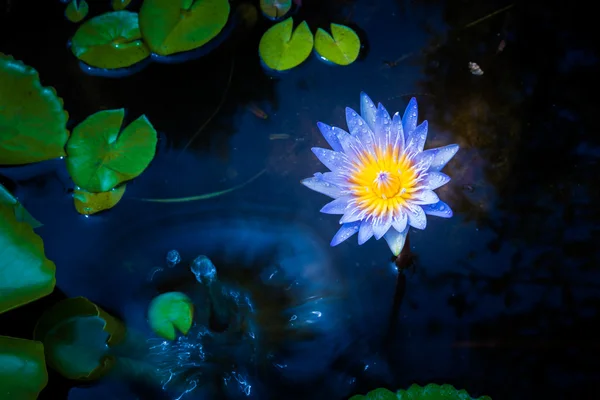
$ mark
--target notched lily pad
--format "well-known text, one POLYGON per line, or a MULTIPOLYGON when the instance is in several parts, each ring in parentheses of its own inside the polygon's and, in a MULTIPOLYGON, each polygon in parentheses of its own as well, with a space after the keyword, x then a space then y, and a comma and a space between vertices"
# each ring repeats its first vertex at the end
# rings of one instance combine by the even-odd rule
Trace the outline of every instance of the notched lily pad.
POLYGON ((83 20, 87 15, 89 11, 89 7, 88 3, 84 0, 71 0, 67 6, 65 10, 65 16, 68 20, 72 22, 77 23, 83 20))
POLYGON ((269 68, 276 71, 284 71, 296 67, 306 60, 312 50, 314 42, 312 33, 305 20, 293 31, 293 18, 290 17, 267 30, 262 37, 259 44, 259 52, 262 62, 269 68))
POLYGON ((140 28, 144 39, 152 51, 157 54, 163 56, 187 51, 201 47, 220 33, 227 23, 230 11, 229 0, 145 0, 140 10, 140 28))
POLYGON ((36 234, 28 223, 19 221, 16 216, 13 207, 0 203, 0 221, 2 221, 2 229, 0 229, 0 247, 1 251, 0 260, 0 313, 1 313, 36 300, 51 293, 55 286, 55 264, 45 257, 43 240, 36 234))
POLYGON ((283 18, 290 10, 292 6, 292 0, 260 0, 260 8, 263 14, 268 18, 272 20, 277 20, 283 18))
POLYGON ((361 45, 359 37, 354 30, 346 26, 331 23, 331 35, 319 27, 315 36, 315 40, 314 49, 318 56, 324 61, 339 65, 348 65, 354 62, 358 57, 361 45))
POLYGON ((96 193, 89 192, 77 187, 74 191, 73 198, 74 196, 74 204, 77 212, 83 215, 91 215, 114 207, 122 198, 125 192, 126 184, 123 184, 109 191, 96 193))
POLYGON ((0 204, 2 204, 13 208, 14 214, 18 222, 24 222, 30 225, 34 229, 43 226, 39 221, 35 219, 17 199, 0 183, 0 204))
POLYGON ((148 317, 149 323, 153 331, 158 335, 169 340, 175 340, 177 334, 176 329, 186 335, 191 327, 193 320, 194 307, 189 297, 182 293, 178 292, 168 292, 155 297, 150 304, 148 311, 148 317))
POLYGON ((16 165, 37 162, 57 158, 65 155, 64 147, 69 137, 69 133, 66 128, 68 114, 63 108, 63 101, 57 95, 55 90, 50 87, 42 87, 37 71, 10 56, 0 53, 0 133, 0 163, 6 165, 16 165))
POLYGON ((8 337, 4 336, 0 336, 0 398, 5 399, 33 400, 37 399, 39 394, 48 382, 48 377, 44 354, 44 348, 41 342, 8 337))
POLYGON ((50 366, 67 378, 87 381, 97 379, 105 374, 111 369, 115 362, 114 358, 108 354, 109 347, 118 344, 125 337, 125 329, 122 323, 85 298, 79 297, 61 301, 45 313, 39 320, 34 332, 34 338, 43 342, 47 361, 50 366))
POLYGON ((87 21, 80 26, 71 41, 71 50, 78 59, 96 68, 113 69, 129 67, 145 59, 150 56, 150 51, 142 39, 138 21, 138 14, 130 11, 114 11, 97 16, 87 21))
POLYGON ((73 129, 71 138, 67 144, 67 154, 66 163, 68 171, 76 185, 89 192, 107 192, 124 182, 133 179, 142 173, 149 164, 155 155, 157 139, 157 133, 147 118, 143 115, 121 130, 125 113, 124 109, 100 111, 88 117, 73 129))

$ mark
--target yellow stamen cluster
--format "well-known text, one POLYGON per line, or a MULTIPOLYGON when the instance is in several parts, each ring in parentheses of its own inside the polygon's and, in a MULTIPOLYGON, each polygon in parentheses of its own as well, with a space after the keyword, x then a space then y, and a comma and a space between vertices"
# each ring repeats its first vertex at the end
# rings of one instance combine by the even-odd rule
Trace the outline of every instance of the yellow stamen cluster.
POLYGON ((409 157, 398 149, 389 144, 385 149, 376 148, 374 153, 368 152, 361 153, 354 164, 353 172, 349 180, 352 185, 352 192, 356 198, 358 207, 364 212, 376 218, 399 209, 410 199, 417 188, 418 173, 409 157))

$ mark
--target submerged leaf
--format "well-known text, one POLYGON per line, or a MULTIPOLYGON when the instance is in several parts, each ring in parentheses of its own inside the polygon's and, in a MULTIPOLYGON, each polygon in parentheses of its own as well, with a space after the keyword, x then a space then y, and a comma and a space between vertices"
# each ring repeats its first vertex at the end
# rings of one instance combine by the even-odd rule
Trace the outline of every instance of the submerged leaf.
POLYGON ((145 41, 154 53, 164 56, 176 53, 187 51, 201 47, 220 33, 226 24, 229 16, 230 9, 229 0, 145 0, 140 10, 140 28, 145 41))
POLYGON ((34 229, 43 226, 40 222, 35 219, 15 197, 0 183, 0 203, 13 208, 16 219, 20 222, 24 222, 30 225, 34 229))
POLYGON ((92 193, 79 188, 75 188, 73 198, 74 196, 74 204, 77 211, 83 215, 91 215, 114 207, 122 198, 125 192, 126 184, 123 184, 106 192, 92 193))
POLYGON ((276 71, 284 71, 296 67, 306 60, 310 53, 313 47, 313 36, 305 20, 293 32, 293 18, 290 17, 267 30, 262 37, 259 44, 259 53, 262 60, 267 67, 276 71))
POLYGON ((0 203, 0 220, 2 224, 0 231, 0 313, 28 303, 52 293, 55 285, 55 264, 44 255, 44 246, 42 240, 28 223, 18 221, 12 207, 0 203))
POLYGON ((0 336, 0 398, 4 399, 33 400, 37 399, 39 394, 48 382, 48 377, 44 355, 44 348, 41 342, 8 337, 4 336, 0 336))
POLYGON ((153 331, 158 335, 169 340, 175 340, 176 336, 176 329, 186 335, 191 327, 193 320, 193 304, 188 296, 179 292, 168 292, 155 297, 150 304, 148 312, 148 320, 153 331))
POLYGON ((45 313, 39 320, 33 336, 44 343, 46 356, 48 364, 67 378, 82 380, 94 380, 106 374, 114 364, 114 358, 108 354, 109 347, 118 343, 124 338, 125 329, 122 323, 85 298, 79 297, 61 301, 45 313))
POLYGON ((346 26, 332 23, 331 28, 332 36, 324 30, 319 28, 315 36, 315 44, 314 49, 318 56, 324 60, 339 65, 348 65, 354 62, 357 58, 359 54, 361 45, 358 35, 350 28, 346 26))
POLYGON ((292 0, 260 0, 260 8, 262 12, 266 17, 270 19, 275 20, 282 18, 290 11, 292 4, 292 0))
POLYGON ((55 89, 42 87, 37 71, 10 56, 0 53, 0 133, 0 164, 11 165, 25 164, 57 158, 65 155, 64 147, 69 137, 69 133, 66 128, 68 114, 63 108, 63 101, 56 94, 55 89))
POLYGON ((135 64, 149 57, 150 51, 142 39, 138 22, 138 13, 126 11, 114 11, 97 16, 87 21, 79 27, 71 42, 71 50, 77 58, 93 67, 108 69, 124 68, 135 64))
POLYGON ((155 155, 157 139, 157 133, 145 116, 141 116, 121 131, 125 112, 124 109, 101 111, 91 115, 73 129, 72 136, 67 145, 67 168, 75 184, 90 192, 107 192, 122 183, 136 177, 144 171, 155 155))
POLYGON ((123 10, 130 4, 131 0, 112 0, 112 6, 113 10, 118 11, 123 10))
POLYGON ((65 10, 65 16, 68 20, 72 22, 77 23, 83 20, 87 15, 89 11, 89 7, 88 3, 84 0, 71 0, 67 6, 65 10))

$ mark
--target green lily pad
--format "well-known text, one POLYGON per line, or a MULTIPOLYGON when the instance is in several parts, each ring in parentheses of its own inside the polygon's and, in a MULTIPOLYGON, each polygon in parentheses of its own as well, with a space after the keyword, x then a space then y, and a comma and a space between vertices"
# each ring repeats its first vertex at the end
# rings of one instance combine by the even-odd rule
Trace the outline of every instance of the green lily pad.
POLYGON ((15 197, 0 183, 0 203, 13 208, 16 219, 20 222, 25 222, 29 224, 33 229, 43 226, 39 221, 35 219, 15 197))
POLYGON ((140 28, 144 39, 154 53, 164 56, 176 53, 187 51, 201 47, 219 34, 226 24, 229 16, 230 9, 229 0, 145 0, 140 10, 140 28))
POLYGON ((67 144, 67 151, 66 166, 75 184, 90 192, 107 192, 122 183, 138 176, 145 170, 155 155, 157 139, 157 133, 146 117, 142 115, 121 131, 125 109, 101 111, 91 115, 74 128, 70 139, 67 144))
POLYGON ((44 348, 41 342, 8 337, 4 336, 0 336, 0 399, 33 400, 37 399, 39 394, 48 382, 48 377, 44 355, 44 348))
POLYGON ((91 215, 114 207, 122 198, 125 192, 126 184, 116 187, 107 192, 93 193, 84 190, 80 188, 76 187, 73 194, 75 207, 78 212, 83 215, 91 215))
POLYGON ((158 335, 169 340, 175 340, 176 336, 176 329, 186 335, 191 327, 193 320, 194 307, 192 301, 185 294, 178 292, 168 292, 155 297, 150 304, 148 312, 148 320, 153 331, 158 335))
POLYGON ((130 4, 131 0, 112 0, 111 4, 113 9, 113 10, 118 11, 123 10, 130 4))
POLYGON ((262 12, 266 17, 274 20, 282 18, 290 11, 292 4, 292 0, 260 0, 260 8, 262 12))
POLYGON ((281 22, 276 24, 266 31, 262 37, 259 44, 259 53, 262 60, 267 67, 276 71, 284 71, 296 67, 306 60, 313 48, 314 38, 305 20, 292 33, 293 27, 293 18, 291 17, 281 22))
POLYGON ((0 231, 0 313, 4 312, 28 303, 52 293, 55 286, 55 264, 44 255, 44 246, 42 240, 28 223, 19 221, 16 216, 13 207, 0 203, 0 220, 2 224, 0 231))
POLYGON ((110 347, 122 341, 125 335, 125 329, 122 323, 85 298, 78 297, 64 300, 55 305, 40 318, 34 332, 34 338, 43 342, 47 361, 50 366, 67 378, 87 381, 97 379, 107 373, 115 364, 115 358, 108 354, 110 347))
POLYGON ((32 163, 57 158, 65 155, 64 147, 69 137, 69 133, 66 128, 68 114, 63 108, 63 101, 57 95, 53 88, 42 87, 37 71, 10 56, 0 53, 0 133, 0 164, 13 165, 32 163))
POLYGON ((369 392, 365 395, 357 395, 353 396, 348 400, 493 400, 488 396, 482 396, 478 398, 473 398, 463 389, 458 391, 454 386, 447 384, 440 385, 431 383, 422 387, 416 384, 411 385, 407 390, 399 390, 395 393, 383 388, 380 388, 369 392))
POLYGON ((348 400, 397 400, 397 397, 395 393, 387 389, 383 388, 379 388, 374 390, 367 393, 367 395, 357 395, 353 396, 348 400))
POLYGON ((137 63, 149 57, 150 51, 142 39, 138 22, 138 14, 130 11, 115 11, 99 15, 87 21, 80 26, 71 40, 71 51, 78 59, 94 67, 108 69, 114 69, 128 67, 137 63))
POLYGON ((65 16, 68 20, 72 22, 77 23, 83 20, 87 15, 89 11, 89 7, 88 3, 84 0, 71 0, 67 6, 65 10, 65 16))
POLYGON ((354 30, 346 26, 332 23, 331 28, 332 36, 324 30, 319 28, 315 36, 315 43, 314 48, 317 55, 326 61, 339 65, 348 65, 354 62, 357 58, 359 54, 361 45, 359 37, 354 30))

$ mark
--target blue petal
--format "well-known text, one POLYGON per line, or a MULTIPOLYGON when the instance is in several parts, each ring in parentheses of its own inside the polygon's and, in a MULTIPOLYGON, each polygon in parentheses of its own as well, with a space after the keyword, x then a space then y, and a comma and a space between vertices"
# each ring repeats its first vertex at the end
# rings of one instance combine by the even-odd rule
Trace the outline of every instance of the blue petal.
POLYGON ((365 212, 360 209, 357 207, 350 207, 346 212, 340 219, 340 223, 344 224, 359 221, 365 219, 365 212))
POLYGON ((343 224, 342 226, 334 236, 330 244, 332 247, 338 245, 352 236, 358 231, 361 223, 362 222, 358 221, 351 223, 343 224))
POLYGON ((413 160, 415 165, 415 169, 422 171, 426 171, 430 169, 431 165, 433 162, 436 154, 428 151, 424 151, 424 152, 417 153, 413 160))
POLYGON ((322 174, 322 178, 324 181, 332 184, 339 187, 339 188, 344 189, 349 185, 349 182, 347 178, 342 175, 334 173, 335 172, 326 172, 322 174))
POLYGON ((376 107, 373 101, 369 97, 365 92, 361 92, 360 97, 360 109, 362 118, 366 121, 371 130, 375 130, 376 111, 376 107))
POLYGON ((434 155, 429 171, 439 172, 457 152, 459 150, 459 146, 457 144, 453 144, 442 147, 433 149, 426 150, 421 154, 429 153, 434 155))
POLYGON ((317 122, 317 126, 321 132, 324 138, 334 151, 343 151, 340 143, 334 132, 334 128, 328 125, 321 122, 317 122))
POLYGON ((422 207, 418 205, 414 205, 410 203, 406 203, 405 209, 406 209, 408 220, 408 224, 413 227, 417 229, 421 229, 422 230, 426 228, 427 222, 426 216, 422 207))
POLYGON ((392 224, 392 216, 388 213, 380 218, 374 219, 373 224, 373 230, 376 241, 382 238, 387 231, 391 228, 392 224))
POLYGON ((407 215, 403 210, 400 210, 394 217, 393 219, 392 226, 396 231, 401 232, 405 230, 408 222, 407 215))
POLYGON ((336 199, 325 205, 325 206, 319 211, 326 214, 344 214, 348 206, 348 202, 352 199, 348 196, 344 196, 336 199))
POLYGON ((401 118, 398 112, 393 115, 392 121, 392 126, 391 130, 392 134, 392 143, 393 147, 396 152, 401 152, 405 147, 405 138, 403 130, 401 118))
POLYGON ((301 181, 301 183, 310 189, 317 192, 328 196, 334 198, 339 198, 342 194, 342 189, 335 185, 329 182, 324 179, 324 175, 320 173, 315 173, 313 177, 307 178, 301 181))
POLYGON ((311 150, 323 164, 332 171, 349 170, 351 166, 347 156, 343 153, 327 149, 315 147, 311 150))
POLYGON ((340 143, 344 153, 346 154, 351 161, 356 161, 357 159, 363 151, 363 146, 359 139, 355 136, 339 128, 332 128, 335 134, 340 143))
POLYGON ((432 190, 426 189, 422 189, 424 190, 419 190, 411 194, 412 198, 409 201, 413 204, 419 205, 434 204, 438 202, 439 198, 436 193, 432 190))
POLYGON ((432 190, 434 190, 448 183, 452 179, 447 175, 440 172, 431 171, 427 173, 422 183, 423 185, 432 190))
POLYGON ((349 131, 352 135, 356 136, 363 146, 367 149, 371 148, 374 141, 374 135, 372 129, 353 109, 346 107, 346 119, 349 131))
POLYGON ((370 239, 373 235, 373 225, 371 219, 366 219, 361 222, 361 223, 358 235, 358 244, 361 245, 363 244, 370 239))
POLYGON ((416 127, 418 116, 418 108, 416 98, 411 98, 402 118, 403 126, 405 137, 407 137, 416 127))
POLYGON ((423 211, 427 214, 444 218, 449 218, 453 216, 453 212, 451 208, 447 204, 440 200, 437 204, 426 205, 422 206, 423 211))
POLYGON ((380 149, 384 150, 386 148, 387 144, 391 142, 391 119, 389 114, 383 105, 379 103, 376 113, 375 130, 374 130, 376 142, 380 149))
POLYGON ((398 231, 394 229, 390 229, 384 236, 387 243, 394 256, 398 256, 401 252, 403 248, 405 243, 408 230, 408 225, 402 232, 398 232, 398 231))
POLYGON ((407 135, 407 145, 406 143, 407 152, 419 152, 423 151, 425 143, 427 138, 428 128, 428 121, 424 121, 414 129, 411 133, 407 135))

